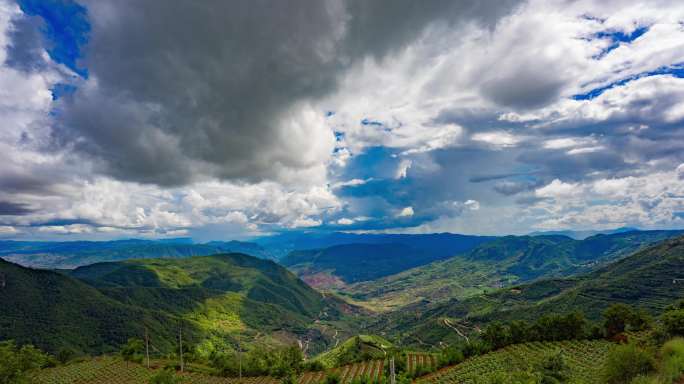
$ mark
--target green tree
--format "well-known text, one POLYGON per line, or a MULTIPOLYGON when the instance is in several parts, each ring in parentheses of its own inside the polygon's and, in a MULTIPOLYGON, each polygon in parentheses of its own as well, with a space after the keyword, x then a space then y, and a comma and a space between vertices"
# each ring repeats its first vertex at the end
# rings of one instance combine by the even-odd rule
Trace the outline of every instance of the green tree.
POLYGON ((493 349, 498 349, 510 344, 510 337, 509 330, 499 322, 496 321, 489 324, 485 329, 482 335, 482 339, 486 342, 490 344, 493 349))
POLYGON ((121 349, 120 354, 123 359, 128 362, 129 361, 138 362, 138 363, 142 362, 143 356, 144 347, 144 343, 141 339, 135 338, 130 338, 127 342, 121 349))
POLYGON ((31 345, 26 345, 19 348, 11 341, 0 342, 0 384, 20 384, 27 383, 27 373, 32 370, 45 367, 51 363, 49 356, 31 345))
POLYGON ((629 305, 621 304, 613 304, 603 312, 604 326, 606 333, 606 337, 611 338, 625 331, 627 325, 634 316, 634 311, 629 305))
POLYGON ((640 331, 652 328, 653 322, 653 318, 643 307, 633 311, 632 317, 629 321, 629 325, 632 330, 636 331, 640 331))
POLYGON ((180 378, 176 376, 174 369, 163 369, 158 372, 152 376, 149 382, 151 384, 176 384, 181 382, 180 378))
POLYGON ((509 331, 511 342, 515 344, 518 343, 522 343, 528 341, 530 336, 529 325, 525 321, 517 320, 513 320, 509 325, 509 331))
POLYGON ((678 309, 665 312, 661 317, 661 321, 665 329, 670 335, 677 336, 684 336, 684 309, 678 309))

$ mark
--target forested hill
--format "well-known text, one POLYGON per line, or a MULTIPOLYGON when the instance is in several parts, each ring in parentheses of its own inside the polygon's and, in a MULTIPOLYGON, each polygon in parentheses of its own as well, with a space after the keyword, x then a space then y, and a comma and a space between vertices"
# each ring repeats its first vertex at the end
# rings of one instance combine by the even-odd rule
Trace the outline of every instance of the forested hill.
MULTIPOLYGON (((321 288, 328 288, 357 282, 373 280, 436 261, 446 259, 460 253, 467 252, 484 243, 494 240, 495 237, 449 234, 405 235, 369 235, 335 234, 324 238, 318 242, 314 238, 308 245, 340 243, 318 249, 309 249, 293 251, 279 262, 294 271, 309 284, 321 288), (351 243, 342 243, 345 241, 358 241, 351 243)), ((299 246, 305 245, 299 242, 299 246)))
POLYGON ((68 274, 26 268, 0 260, 0 302, 4 304, 0 316, 0 339, 13 339, 20 343, 31 343, 53 352, 65 347, 84 352, 97 353, 116 349, 131 336, 142 337, 145 326, 150 330, 156 347, 164 352, 174 345, 179 326, 183 327, 188 344, 200 345, 205 352, 214 348, 233 348, 239 336, 251 342, 274 345, 299 339, 313 338, 311 350, 321 350, 328 343, 316 328, 318 320, 334 319, 340 314, 337 304, 325 298, 288 271, 275 263, 239 253, 179 259, 150 259, 105 263, 79 268, 68 274))
POLYGON ((513 286, 463 300, 452 300, 439 303, 423 303, 383 316, 373 328, 393 334, 402 334, 409 339, 414 335, 420 335, 420 340, 427 343, 443 341, 455 336, 454 330, 444 323, 445 318, 452 324, 482 325, 495 320, 533 319, 548 313, 563 313, 581 309, 590 319, 597 320, 604 309, 615 303, 624 303, 656 313, 668 305, 684 296, 684 237, 677 237, 653 245, 590 273, 571 278, 542 280, 526 285, 513 286))
POLYGON ((408 270, 398 274, 358 284, 344 288, 344 292, 373 306, 385 306, 391 309, 423 300, 438 301, 467 298, 505 286, 523 283, 542 278, 559 277, 588 272, 626 256, 633 252, 666 239, 682 235, 683 231, 634 231, 607 235, 596 235, 579 241, 561 235, 528 236, 504 236, 483 244, 466 253, 408 270))

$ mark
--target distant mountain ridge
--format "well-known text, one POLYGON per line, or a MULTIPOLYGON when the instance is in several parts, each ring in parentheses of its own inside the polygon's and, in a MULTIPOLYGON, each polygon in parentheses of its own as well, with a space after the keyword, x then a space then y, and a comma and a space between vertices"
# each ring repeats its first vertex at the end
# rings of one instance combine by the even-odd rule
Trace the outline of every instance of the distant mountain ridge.
POLYGON ((337 238, 336 241, 365 239, 366 242, 333 245, 325 248, 294 251, 281 259, 280 263, 294 271, 307 282, 321 288, 327 288, 331 285, 349 284, 364 281, 368 281, 402 272, 402 271, 448 258, 460 253, 468 251, 484 243, 494 240, 494 237, 456 235, 450 234, 416 235, 374 235, 367 237, 344 234, 337 238))
POLYGON ((249 254, 256 257, 267 259, 275 258, 268 250, 254 243, 235 241, 222 242, 218 241, 202 244, 194 244, 191 239, 182 238, 178 239, 146 240, 134 239, 107 241, 32 242, 24 241, 0 241, 0 258, 28 267, 54 269, 69 269, 100 262, 117 261, 136 258, 178 258, 236 252, 249 254))
POLYGON ((640 231, 640 229, 632 227, 621 227, 617 228, 608 230, 567 230, 545 231, 540 231, 532 232, 527 235, 532 236, 540 236, 557 235, 566 236, 578 240, 582 240, 587 238, 593 236, 601 234, 607 235, 620 233, 627 232, 631 232, 640 231))
POLYGON ((322 249, 345 244, 405 244, 421 250, 436 254, 440 257, 446 257, 471 248, 482 243, 496 238, 496 236, 483 236, 448 233, 416 234, 362 234, 341 232, 325 233, 284 233, 277 235, 259 238, 254 241, 266 248, 283 252, 281 258, 296 250, 307 250, 322 249))

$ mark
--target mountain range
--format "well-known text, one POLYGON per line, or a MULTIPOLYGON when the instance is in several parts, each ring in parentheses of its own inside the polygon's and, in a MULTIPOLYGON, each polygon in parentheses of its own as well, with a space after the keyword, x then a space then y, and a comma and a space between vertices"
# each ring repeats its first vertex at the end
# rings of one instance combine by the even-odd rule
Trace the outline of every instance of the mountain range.
POLYGON ((277 262, 273 261, 275 242, 193 244, 183 239, 171 241, 68 242, 64 243, 2 242, 3 259, 61 264, 95 262, 73 268, 37 269, 0 259, 0 338, 33 344, 53 353, 66 348, 81 353, 107 353, 115 351, 130 338, 149 334, 153 348, 161 353, 174 350, 179 332, 199 356, 209 356, 215 351, 249 349, 264 346, 298 344, 308 357, 329 351, 322 360, 327 364, 344 354, 345 339, 361 334, 373 341, 374 334, 396 347, 425 348, 455 341, 495 320, 533 319, 546 313, 582 310, 592 319, 597 319, 603 309, 615 302, 633 304, 655 313, 684 295, 684 231, 626 231, 578 240, 560 235, 482 237, 443 234, 427 235, 360 235, 336 234, 288 243, 295 246, 328 245, 322 248, 292 250, 277 262), (194 255, 201 249, 210 252, 229 246, 254 250, 261 258, 241 253, 220 253, 207 256, 194 255), (59 255, 56 262, 47 262, 53 255, 59 255), (149 257, 160 252, 164 257, 149 257))

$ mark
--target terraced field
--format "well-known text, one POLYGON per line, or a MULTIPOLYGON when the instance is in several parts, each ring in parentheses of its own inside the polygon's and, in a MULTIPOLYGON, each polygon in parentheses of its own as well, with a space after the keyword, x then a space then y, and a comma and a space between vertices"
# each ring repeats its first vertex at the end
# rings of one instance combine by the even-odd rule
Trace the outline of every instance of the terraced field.
POLYGON ((535 342, 508 346, 500 350, 470 359, 456 366, 448 367, 430 375, 417 379, 415 383, 447 383, 470 384, 480 383, 488 377, 500 372, 509 372, 534 368, 548 355, 557 351, 561 350, 569 367, 572 382, 587 383, 593 383, 597 377, 609 350, 613 344, 604 340, 586 341, 573 340, 560 342, 535 342))
POLYGON ((382 360, 372 360, 374 361, 369 361, 357 363, 336 368, 318 372, 305 372, 299 380, 297 384, 315 384, 322 383, 329 374, 337 374, 340 379, 340 383, 348 383, 357 378, 369 377, 372 380, 378 379, 382 376, 385 362, 382 360))
MULTIPOLYGON (((104 357, 42 370, 31 377, 30 382, 36 384, 143 384, 148 383, 150 379, 155 373, 155 369, 148 369, 141 365, 133 363, 127 363, 118 358, 112 357, 104 357)), ((241 381, 237 378, 225 378, 196 373, 185 373, 179 376, 182 384, 278 384, 279 380, 269 377, 255 377, 245 378, 241 381)))
POLYGON ((432 370, 437 364, 437 357, 433 354, 424 353, 418 352, 408 352, 407 355, 407 362, 406 366, 409 373, 415 372, 418 367, 426 367, 432 370))

